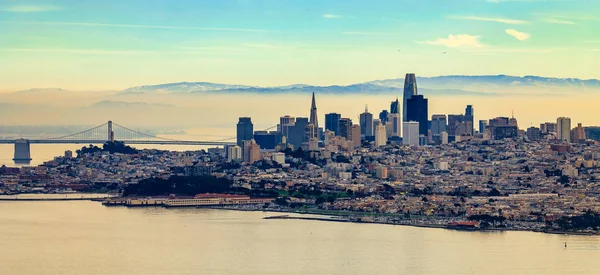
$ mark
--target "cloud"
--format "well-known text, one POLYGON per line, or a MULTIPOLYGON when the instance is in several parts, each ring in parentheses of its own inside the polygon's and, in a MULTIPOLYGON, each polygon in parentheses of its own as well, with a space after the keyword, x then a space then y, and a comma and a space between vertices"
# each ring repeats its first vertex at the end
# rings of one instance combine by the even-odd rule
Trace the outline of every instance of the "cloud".
POLYGON ((575 25, 576 23, 572 21, 561 19, 552 18, 548 18, 543 21, 550 23, 559 24, 575 25))
POLYGON ((456 48, 479 48, 484 46, 479 42, 480 36, 471 35, 467 34, 457 34, 455 35, 451 34, 446 38, 439 38, 432 41, 428 41, 424 42, 425 44, 438 45, 442 45, 447 47, 456 48))
POLYGON ((52 11, 61 10, 61 8, 57 6, 49 5, 16 5, 14 6, 10 6, 2 8, 0 8, 0 11, 11 12, 21 13, 40 12, 52 11))
POLYGON ((513 19, 504 18, 492 17, 469 16, 468 16, 450 16, 449 18, 453 19, 462 20, 483 21, 494 22, 508 24, 515 25, 526 24, 530 23, 529 21, 513 19))
POLYGON ((323 17, 329 19, 335 19, 344 17, 342 15, 332 14, 323 14, 323 17))
POLYGON ((37 25, 50 25, 73 26, 102 27, 127 28, 137 28, 160 29, 168 29, 191 30, 218 31, 246 32, 278 32, 273 30, 260 29, 244 28, 234 28, 212 27, 204 27, 182 26, 149 25, 122 24, 102 23, 78 22, 51 22, 29 21, 0 21, 0 23, 24 24, 37 25))
POLYGON ((521 41, 527 40, 530 36, 530 34, 522 32, 516 31, 518 30, 511 29, 507 29, 505 32, 510 35, 521 41))

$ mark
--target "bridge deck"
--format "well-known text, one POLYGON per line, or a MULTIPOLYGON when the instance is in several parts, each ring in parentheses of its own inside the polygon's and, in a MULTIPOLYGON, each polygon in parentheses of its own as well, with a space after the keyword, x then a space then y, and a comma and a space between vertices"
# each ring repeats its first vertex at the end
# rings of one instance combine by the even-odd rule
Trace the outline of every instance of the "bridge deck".
MULTIPOLYGON (((176 141, 160 140, 156 141, 144 140, 118 140, 130 145, 141 144, 164 145, 179 145, 202 146, 219 146, 234 145, 234 142, 222 142, 200 141, 176 141)), ((104 144, 107 140, 59 140, 37 139, 32 139, 28 140, 30 144, 104 144)), ((16 140, 0 140, 0 144, 14 144, 16 140)))

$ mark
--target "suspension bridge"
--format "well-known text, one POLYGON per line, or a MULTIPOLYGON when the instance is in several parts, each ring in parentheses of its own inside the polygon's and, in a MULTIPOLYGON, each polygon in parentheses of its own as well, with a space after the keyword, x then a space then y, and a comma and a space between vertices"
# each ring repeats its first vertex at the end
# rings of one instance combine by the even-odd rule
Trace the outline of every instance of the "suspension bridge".
POLYGON ((143 144, 164 145, 212 146, 224 146, 236 144, 236 137, 231 137, 217 140, 203 141, 181 140, 159 137, 155 135, 134 130, 109 121, 101 125, 76 133, 68 135, 56 137, 40 139, 22 139, 24 138, 9 140, 0 140, 0 144, 14 144, 15 148, 14 161, 27 161, 31 160, 30 153, 30 144, 103 144, 109 141, 113 141, 117 140, 129 145, 143 144))

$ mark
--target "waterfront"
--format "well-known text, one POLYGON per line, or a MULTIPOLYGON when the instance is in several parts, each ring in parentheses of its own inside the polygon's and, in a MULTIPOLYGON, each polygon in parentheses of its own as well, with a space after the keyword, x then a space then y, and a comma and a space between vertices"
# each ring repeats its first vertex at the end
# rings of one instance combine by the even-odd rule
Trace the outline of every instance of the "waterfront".
POLYGON ((0 252, 3 256, 0 274, 542 274, 597 274, 600 264, 595 260, 600 254, 600 237, 555 235, 526 232, 467 232, 448 230, 372 224, 339 223, 299 220, 263 220, 274 213, 233 211, 205 209, 179 209, 104 207, 98 202, 78 201, 74 202, 0 202, 0 252))

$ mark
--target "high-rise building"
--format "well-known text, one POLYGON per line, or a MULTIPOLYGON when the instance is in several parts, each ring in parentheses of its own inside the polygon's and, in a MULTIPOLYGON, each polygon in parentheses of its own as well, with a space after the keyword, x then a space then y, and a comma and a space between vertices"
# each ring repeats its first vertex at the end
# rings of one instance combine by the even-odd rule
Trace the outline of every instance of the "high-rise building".
POLYGON ((253 130, 253 124, 250 117, 240 117, 238 122, 237 125, 237 143, 240 147, 243 143, 243 141, 252 140, 253 138, 254 131, 253 130))
POLYGON ((264 131, 256 131, 254 134, 254 139, 261 149, 275 149, 275 147, 281 143, 282 143, 283 137, 282 133, 277 131, 270 131, 272 132, 264 131))
POLYGON ((378 125, 376 126, 375 127, 375 145, 376 147, 383 146, 386 144, 387 140, 386 129, 385 125, 378 125))
POLYGON ((418 146, 419 144, 419 132, 420 128, 419 126, 419 122, 412 121, 408 121, 403 123, 403 127, 404 131, 402 140, 404 145, 411 145, 418 146))
POLYGON ((373 135, 373 116, 372 114, 368 112, 368 108, 366 107, 364 113, 360 114, 360 124, 361 136, 368 137, 374 136, 373 135))
POLYGON ((373 122, 373 130, 375 134, 375 127, 379 125, 385 125, 381 122, 382 121, 378 119, 374 119, 373 122))
POLYGON ((532 141, 536 141, 540 139, 541 139, 542 133, 540 129, 532 126, 533 127, 529 127, 526 132, 527 139, 531 140, 532 141))
POLYGON ((391 133, 391 137, 399 137, 401 136, 401 132, 402 122, 399 114, 390 113, 388 118, 388 122, 386 124, 386 129, 391 133))
POLYGON ((260 147, 253 139, 251 140, 244 140, 242 148, 243 152, 243 156, 244 162, 253 163, 259 160, 260 160, 260 147))
POLYGON ((379 114, 379 119, 381 120, 382 124, 384 124, 385 125, 388 119, 389 113, 387 110, 382 110, 379 114))
POLYGON ((487 127, 487 121, 485 120, 479 120, 479 133, 484 133, 484 132, 487 127))
POLYGON ((518 137, 518 128, 515 126, 497 126, 490 129, 493 129, 493 135, 494 139, 499 140, 510 138, 514 139, 518 137))
POLYGON ((396 100, 391 102, 390 108, 390 112, 389 113, 395 114, 399 114, 400 112, 399 101, 397 97, 396 100))
POLYGON ((227 159, 229 162, 234 161, 241 160, 242 158, 242 150, 240 146, 234 145, 235 146, 231 146, 227 147, 227 159))
POLYGON ((348 118, 341 118, 339 121, 339 127, 338 125, 339 132, 339 136, 343 137, 347 140, 351 140, 352 138, 352 120, 348 118))
POLYGON ((585 142, 586 138, 586 135, 585 130, 581 123, 578 123, 578 126, 572 130, 572 136, 571 141, 575 143, 581 143, 585 142))
POLYGON ((466 109, 465 110, 465 115, 464 120, 470 122, 471 128, 469 129, 467 129, 468 134, 469 134, 472 136, 474 133, 473 129, 474 125, 474 111, 472 105, 467 105, 466 109))
POLYGON ((407 73, 405 77, 403 96, 403 106, 402 104, 403 112, 403 121, 409 121, 407 118, 407 100, 413 96, 418 94, 416 78, 415 74, 411 73, 407 73))
POLYGON ((408 99, 406 104, 407 110, 406 114, 405 121, 414 121, 419 122, 419 134, 426 136, 428 133, 428 100, 422 95, 414 95, 408 99))
POLYGON ((448 119, 447 130, 448 136, 456 136, 456 130, 459 126, 464 120, 464 115, 460 114, 452 115, 454 114, 450 114, 448 115, 448 119))
POLYGON ((447 132, 442 132, 440 135, 441 144, 448 144, 449 140, 449 137, 447 132))
POLYGON ((289 128, 289 136, 287 136, 287 143, 290 144, 296 149, 300 148, 303 143, 309 141, 307 140, 305 135, 306 127, 309 123, 309 119, 305 117, 297 117, 294 126, 289 128))
POLYGON ((440 114, 442 115, 437 114, 439 115, 432 115, 431 126, 432 135, 437 136, 441 134, 441 132, 442 132, 446 131, 447 127, 447 120, 446 115, 440 114))
POLYGON ((341 119, 341 115, 336 113, 330 113, 325 115, 325 129, 331 131, 335 133, 335 135, 339 135, 339 120, 341 119))
POLYGON ((310 118, 309 123, 313 125, 314 127, 314 133, 313 131, 314 136, 312 137, 318 138, 318 130, 319 126, 318 121, 318 117, 316 104, 315 95, 313 91, 312 96, 312 100, 310 112, 310 118))
POLYGON ((557 120, 557 138, 562 141, 569 143, 571 142, 571 138, 570 134, 571 130, 571 119, 566 117, 559 117, 557 120))
POLYGON ((354 145, 355 149, 356 148, 361 146, 361 129, 360 125, 352 125, 352 127, 351 132, 352 130, 351 140, 353 141, 354 145))
POLYGON ((294 125, 295 121, 295 117, 292 117, 288 115, 280 117, 280 122, 278 125, 278 131, 283 132, 281 133, 285 136, 287 134, 283 134, 284 129, 284 126, 287 126, 294 125))
POLYGON ((310 123, 305 126, 304 137, 304 142, 306 142, 310 140, 312 138, 316 138, 316 132, 317 130, 313 124, 310 123))

